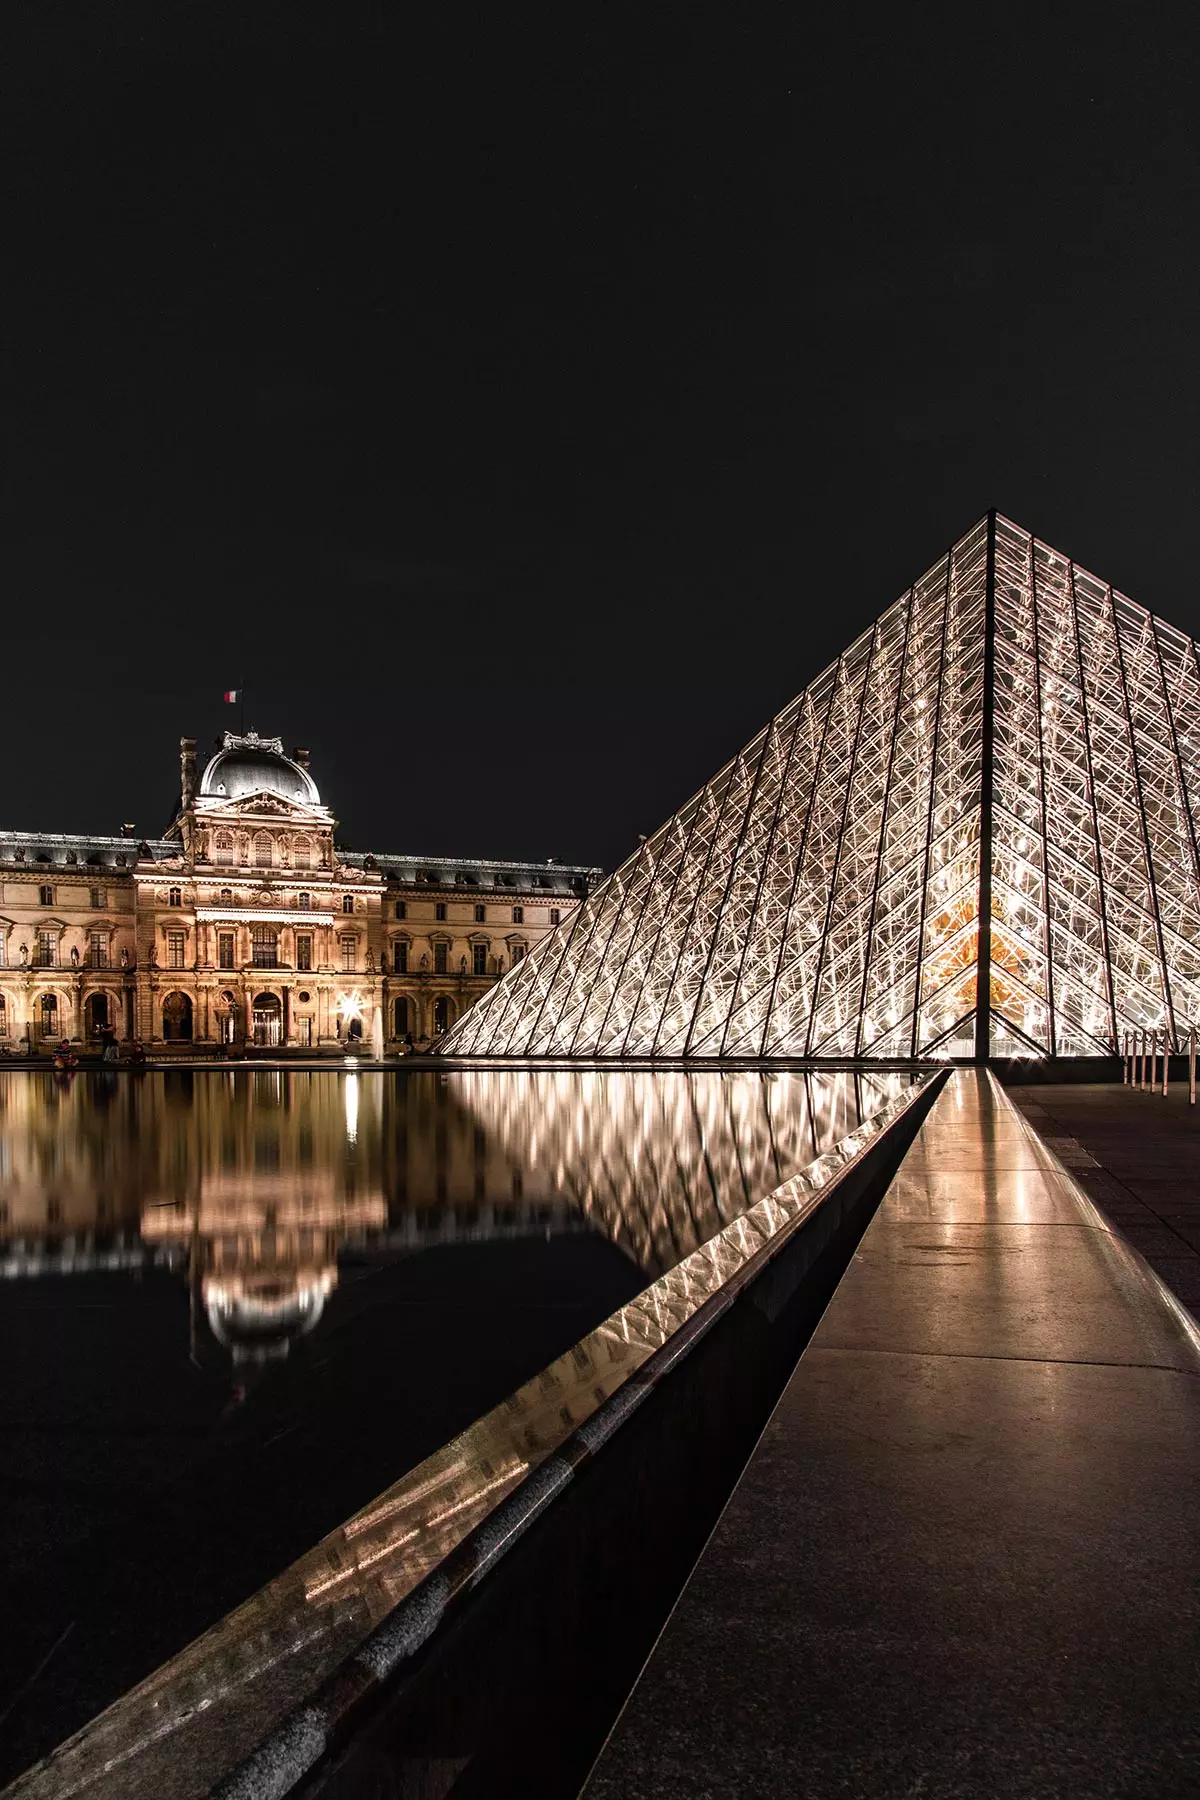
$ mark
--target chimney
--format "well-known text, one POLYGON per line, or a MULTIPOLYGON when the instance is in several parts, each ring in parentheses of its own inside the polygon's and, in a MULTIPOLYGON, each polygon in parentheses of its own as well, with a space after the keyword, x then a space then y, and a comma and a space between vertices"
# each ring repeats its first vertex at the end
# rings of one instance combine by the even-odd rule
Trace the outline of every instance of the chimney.
POLYGON ((187 810, 194 802, 196 787, 196 740, 186 737, 180 738, 181 786, 181 811, 187 810))
POLYGON ((309 766, 310 752, 309 748, 305 747, 295 747, 293 754, 293 759, 299 766, 303 770, 307 772, 309 766))

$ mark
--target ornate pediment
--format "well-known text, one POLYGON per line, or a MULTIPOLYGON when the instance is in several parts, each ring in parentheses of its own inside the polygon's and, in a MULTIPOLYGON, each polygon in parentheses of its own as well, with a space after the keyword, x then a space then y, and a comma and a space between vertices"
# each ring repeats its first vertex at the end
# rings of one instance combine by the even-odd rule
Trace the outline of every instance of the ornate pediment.
POLYGON ((196 809, 197 818, 208 824, 247 822, 266 818, 301 823, 309 830, 329 829, 330 823, 326 808, 309 806, 263 791, 234 799, 221 798, 201 801, 196 809))

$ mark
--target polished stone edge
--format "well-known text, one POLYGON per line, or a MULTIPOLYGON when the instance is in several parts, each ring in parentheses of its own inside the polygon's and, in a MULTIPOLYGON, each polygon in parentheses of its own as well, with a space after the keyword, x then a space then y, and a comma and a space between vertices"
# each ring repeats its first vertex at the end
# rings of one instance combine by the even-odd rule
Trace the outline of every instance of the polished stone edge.
MULTIPOLYGON (((730 1225, 709 1244, 728 1238, 763 1208, 810 1185, 809 1201, 777 1219, 771 1232, 694 1312, 561 1446, 522 1481, 419 1588, 406 1598, 305 1706, 324 1717, 325 1733, 305 1770, 287 1774, 284 1755, 269 1751, 276 1736, 290 1743, 290 1718, 251 1757, 213 1790, 213 1800, 286 1800, 300 1776, 349 1736, 363 1704, 427 1644, 455 1602, 477 1587, 506 1551, 514 1545, 663 1380, 720 1319, 824 1199, 829 1189, 854 1169, 881 1135, 930 1088, 927 1081, 918 1083, 838 1145, 730 1225), (279 1780, 270 1788, 261 1785, 263 1770, 279 1770, 279 1780)), ((692 1254, 701 1258, 711 1245, 692 1254)))
MULTIPOLYGON (((354 1578, 391 1595, 381 1620, 335 1654, 331 1673, 316 1676, 303 1703, 286 1702, 281 1722, 222 1779, 208 1775, 204 1790, 223 1800, 265 1800, 286 1794, 347 1724, 371 1688, 419 1650, 438 1627, 450 1601, 470 1590, 570 1482, 582 1461, 595 1454, 791 1236, 887 1131, 949 1073, 945 1066, 919 1077, 837 1144, 734 1220, 505 1401, 379 1496, 294 1564, 21 1776, 4 1792, 9 1800, 64 1800, 108 1782, 117 1768, 161 1747, 200 1713, 237 1705, 239 1692, 337 1628, 318 1624, 313 1611, 327 1591, 345 1580, 343 1610, 357 1597, 354 1578), (395 1522, 409 1495, 429 1508, 431 1490, 457 1477, 456 1496, 470 1466, 479 1477, 445 1514, 454 1520, 436 1544, 415 1545, 383 1581, 380 1571, 390 1547, 375 1550, 373 1534, 395 1522), (579 1381, 586 1370, 587 1390, 572 1393, 579 1417, 561 1404, 566 1380, 579 1381)), ((420 1534, 402 1533, 397 1551, 420 1534)))

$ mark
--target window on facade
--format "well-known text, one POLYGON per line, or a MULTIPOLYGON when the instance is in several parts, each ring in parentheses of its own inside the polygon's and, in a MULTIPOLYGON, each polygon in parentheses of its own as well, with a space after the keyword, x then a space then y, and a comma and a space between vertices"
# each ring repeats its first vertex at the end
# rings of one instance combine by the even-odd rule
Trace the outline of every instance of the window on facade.
POLYGON ((168 904, 172 907, 180 907, 182 904, 182 892, 180 887, 172 886, 168 892, 168 904))
POLYGON ((396 973, 408 973, 408 958, 409 946, 406 940, 397 940, 394 945, 393 953, 394 957, 394 968, 396 973))
POLYGON ((474 918, 477 923, 483 923, 486 919, 486 907, 482 904, 477 904, 474 909, 474 918))
POLYGON ((48 994, 40 997, 39 1004, 41 1029, 43 1036, 58 1036, 58 1005, 56 996, 48 994))
POLYGON ((448 968, 448 956, 449 946, 444 942, 435 942, 434 947, 434 973, 446 973, 448 968))
POLYGON ((0 933, 0 968, 5 968, 7 961, 7 948, 4 935, 0 933))
POLYGON ((54 889, 52 885, 43 884, 39 886, 39 904, 43 906, 54 906, 54 889))
POLYGON ((235 966, 234 953, 235 940, 233 932, 220 932, 218 936, 218 966, 222 969, 233 969, 235 966))
POLYGON ((549 922, 552 927, 560 924, 561 920, 561 911, 557 908, 551 908, 549 914, 549 922))
POLYGON ((342 897, 341 908, 344 914, 352 914, 354 910, 354 899, 352 895, 345 895, 342 897))
POLYGON ((0 1037, 6 1036, 8 1032, 8 1018, 6 1002, 4 996, 0 995, 0 1037))
POLYGON ((488 948, 486 944, 477 943, 472 946, 473 972, 476 976, 487 975, 487 962, 488 948))
POLYGON ((231 835, 227 833, 217 833, 213 841, 214 853, 214 861, 219 865, 232 865, 234 858, 234 843, 231 835))
POLYGON ((255 924, 252 933, 252 956, 253 966, 257 968, 274 968, 278 966, 277 938, 276 928, 268 924, 255 924))
POLYGON ((186 934, 182 931, 171 930, 167 934, 168 966, 173 969, 181 969, 185 967, 186 934))
POLYGON ((514 965, 524 958, 526 951, 526 946, 522 943, 514 943, 511 947, 511 961, 514 965))
POLYGON ((407 903, 403 900, 397 900, 395 903, 394 915, 397 920, 404 920, 407 916, 407 903))
POLYGON ((89 933, 87 956, 87 965, 93 968, 102 969, 108 967, 109 936, 107 932, 96 931, 89 933))
POLYGON ((300 909, 308 910, 311 905, 311 895, 307 892, 300 892, 298 895, 298 905, 300 909))
POLYGON ((255 835, 254 842, 254 861, 256 867, 271 867, 273 859, 273 848, 270 833, 260 832, 255 835))
POLYGON ((298 869, 308 869, 311 865, 311 847, 309 841, 305 838, 297 839, 293 847, 293 865, 298 869))
POLYGON ((341 966, 343 971, 354 971, 356 964, 356 955, 357 941, 355 937, 346 934, 340 938, 341 954, 341 966))
POLYGON ((312 967, 312 936, 306 933, 296 935, 296 945, 297 969, 304 971, 310 971, 312 967))
POLYGON ((58 936, 52 931, 39 931, 37 937, 37 944, 35 959, 37 966, 48 967, 57 965, 58 936))
POLYGON ((233 897, 232 890, 226 887, 220 890, 220 901, 223 903, 232 903, 233 897))
POLYGON ((89 901, 92 908, 97 909, 104 909, 107 904, 107 895, 105 889, 92 887, 89 891, 89 901))
POLYGON ((447 913, 446 903, 438 901, 435 905, 435 918, 439 921, 446 921, 447 913))
POLYGON ((517 924, 522 924, 524 920, 523 906, 514 906, 512 909, 512 923, 517 924))

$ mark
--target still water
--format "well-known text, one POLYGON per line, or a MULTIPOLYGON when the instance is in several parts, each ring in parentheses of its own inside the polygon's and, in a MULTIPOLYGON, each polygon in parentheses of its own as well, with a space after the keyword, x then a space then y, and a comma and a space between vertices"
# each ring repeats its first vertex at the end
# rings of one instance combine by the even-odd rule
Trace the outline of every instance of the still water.
POLYGON ((327 1531, 521 1384, 670 1266, 886 1103, 909 1081, 905 1074, 484 1071, 388 1073, 217 1070, 144 1074, 0 1072, 0 1431, 0 1525, 7 1548, 0 1607, 23 1626, 0 1636, 0 1782, 33 1760, 294 1559, 327 1531))

